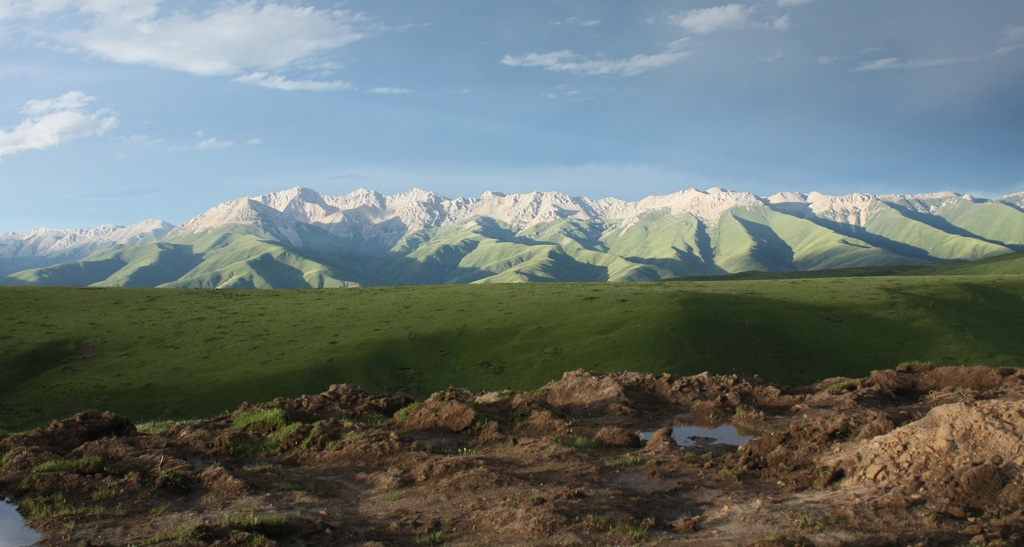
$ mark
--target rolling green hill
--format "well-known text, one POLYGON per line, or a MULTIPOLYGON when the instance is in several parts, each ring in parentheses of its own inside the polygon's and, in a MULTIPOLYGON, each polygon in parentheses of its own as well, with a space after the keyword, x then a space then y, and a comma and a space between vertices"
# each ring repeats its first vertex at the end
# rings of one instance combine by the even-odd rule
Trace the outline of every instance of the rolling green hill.
MULTIPOLYGON (((703 372, 756 374, 773 381, 799 383, 839 375, 860 376, 910 360, 963 365, 1021 366, 1024 353, 1024 275, 877 275, 864 277, 590 284, 570 283, 357 288, 341 290, 230 291, 123 288, 0 287, 0 429, 29 428, 89 408, 117 411, 138 420, 211 415, 249 401, 319 392, 332 383, 353 382, 374 391, 401 390, 421 395, 452 385, 474 389, 533 389, 575 368, 692 374, 703 372)), ((942 264, 928 268, 960 268, 959 274, 1020 271, 1020 255, 970 264, 942 264)), ((159 252, 149 257, 159 265, 159 252)))
POLYGON ((900 266, 880 266, 853 268, 842 268, 808 271, 771 272, 751 271, 728 275, 710 276, 697 276, 685 278, 677 278, 672 281, 724 281, 802 279, 848 277, 893 276, 976 276, 999 275, 1024 275, 1024 253, 1019 252, 973 261, 961 261, 900 266))

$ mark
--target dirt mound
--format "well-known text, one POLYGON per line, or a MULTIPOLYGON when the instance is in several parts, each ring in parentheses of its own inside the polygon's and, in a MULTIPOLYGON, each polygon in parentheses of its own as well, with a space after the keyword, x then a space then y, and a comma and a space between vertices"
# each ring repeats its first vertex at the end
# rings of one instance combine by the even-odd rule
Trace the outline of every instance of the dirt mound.
POLYGON ((622 447, 639 447, 643 444, 640 437, 636 432, 630 432, 618 427, 604 427, 598 431, 594 440, 607 446, 622 447))
POLYGON ((888 433, 848 447, 844 456, 827 463, 832 467, 842 469, 850 485, 868 485, 884 488, 891 497, 926 496, 931 504, 942 507, 947 511, 951 508, 983 511, 985 516, 1024 516, 1024 477, 1021 472, 1024 461, 1024 401, 991 400, 938 406, 921 419, 888 433))
POLYGON ((771 386, 758 379, 704 374, 689 377, 575 371, 537 391, 477 393, 452 388, 419 402, 404 394, 375 396, 353 385, 334 385, 322 394, 242 406, 230 414, 199 423, 176 424, 156 433, 139 433, 128 419, 110 414, 84 413, 39 430, 0 437, 0 495, 13 498, 50 545, 174 544, 179 545, 413 545, 417 544, 588 545, 901 545, 1024 544, 1024 445, 1024 375, 1020 369, 945 368, 915 365, 858 379, 834 378, 806 387, 771 386), (717 444, 710 426, 756 437, 739 447, 717 444), (709 428, 696 444, 672 438, 677 425, 709 428))
POLYGON ((109 413, 89 411, 78 414, 71 419, 60 421, 55 420, 46 428, 9 437, 11 443, 30 445, 52 452, 67 452, 83 443, 110 436, 127 436, 135 433, 135 426, 128 419, 109 413))
POLYGON ((475 399, 475 395, 468 392, 461 392, 451 389, 445 392, 435 394, 422 403, 415 403, 399 412, 395 417, 403 429, 440 429, 455 432, 461 432, 474 427, 477 416, 475 411, 464 401, 475 399))
POLYGON ((279 408, 285 411, 289 420, 307 422, 335 418, 365 418, 376 415, 389 417, 399 410, 414 402, 416 398, 404 393, 375 397, 358 386, 347 384, 335 384, 326 391, 316 396, 305 396, 292 400, 279 398, 264 406, 271 408, 279 408))
POLYGON ((1019 384, 1022 380, 1017 369, 993 369, 985 367, 941 367, 930 365, 903 365, 894 370, 874 371, 870 378, 880 389, 886 390, 898 395, 923 395, 931 392, 976 390, 989 390, 1005 384, 1019 384))
POLYGON ((581 416, 621 412, 628 407, 627 400, 623 384, 610 376, 589 372, 581 369, 564 373, 562 379, 548 384, 543 388, 544 397, 547 403, 562 413, 575 416, 581 416))

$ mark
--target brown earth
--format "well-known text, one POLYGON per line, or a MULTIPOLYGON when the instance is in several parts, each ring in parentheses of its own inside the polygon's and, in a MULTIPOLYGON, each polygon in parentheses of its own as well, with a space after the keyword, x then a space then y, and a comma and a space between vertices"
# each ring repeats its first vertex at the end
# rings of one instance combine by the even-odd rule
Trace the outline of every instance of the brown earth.
POLYGON ((1024 370, 906 366, 855 380, 837 378, 798 388, 768 385, 756 378, 573 372, 533 393, 476 393, 452 388, 418 403, 405 394, 375 397, 350 384, 333 386, 323 394, 242 407, 231 414, 204 422, 177 424, 158 434, 141 434, 127 418, 87 412, 42 429, 0 438, 0 495, 10 496, 52 545, 597 545, 1024 545, 1024 370), (679 446, 668 425, 681 424, 732 425, 757 438, 737 448, 700 439, 692 446, 679 446), (642 443, 639 432, 655 432, 642 443))

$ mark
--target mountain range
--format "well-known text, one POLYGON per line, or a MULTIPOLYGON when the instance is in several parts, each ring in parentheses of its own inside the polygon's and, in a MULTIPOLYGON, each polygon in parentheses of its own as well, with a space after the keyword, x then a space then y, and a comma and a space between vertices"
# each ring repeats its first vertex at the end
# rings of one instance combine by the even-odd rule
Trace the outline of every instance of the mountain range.
POLYGON ((176 227, 153 218, 132 226, 62 230, 40 229, 0 236, 0 284, 234 288, 291 288, 503 282, 571 281, 640 281, 752 271, 787 271, 976 259, 1024 250, 1024 192, 991 200, 948 192, 917 195, 844 195, 786 192, 766 197, 714 188, 704 191, 692 189, 631 202, 610 198, 596 200, 553 192, 514 194, 488 192, 477 198, 450 198, 416 189, 390 196, 363 188, 345 196, 328 196, 304 187, 223 203, 176 227))

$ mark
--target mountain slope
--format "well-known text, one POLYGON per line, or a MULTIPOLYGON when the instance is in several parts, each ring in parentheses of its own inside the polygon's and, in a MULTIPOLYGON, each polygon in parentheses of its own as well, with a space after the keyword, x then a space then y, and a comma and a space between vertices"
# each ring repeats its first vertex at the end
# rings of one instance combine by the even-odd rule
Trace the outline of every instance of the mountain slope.
POLYGON ((609 198, 598 200, 549 192, 522 194, 485 193, 479 198, 450 198, 417 189, 390 196, 363 189, 344 196, 329 196, 301 187, 285 191, 223 203, 175 228, 153 220, 118 232, 112 228, 93 229, 107 238, 64 235, 62 240, 40 233, 6 234, 0 240, 0 263, 13 268, 10 258, 65 261, 61 264, 21 271, 0 280, 3 285, 71 285, 236 288, 290 288, 546 281, 637 281, 752 271, 775 272, 897 265, 992 257, 1024 249, 1024 193, 990 201, 952 193, 894 196, 782 193, 766 198, 714 188, 704 192, 693 189, 631 202, 609 198), (57 255, 71 248, 90 256, 57 255))
POLYGON ((106 225, 95 228, 75 229, 59 229, 37 228, 28 232, 18 233, 0 233, 0 276, 31 268, 38 268, 81 259, 99 250, 116 246, 146 243, 152 241, 169 232, 174 226, 156 219, 149 219, 128 227, 106 225))

